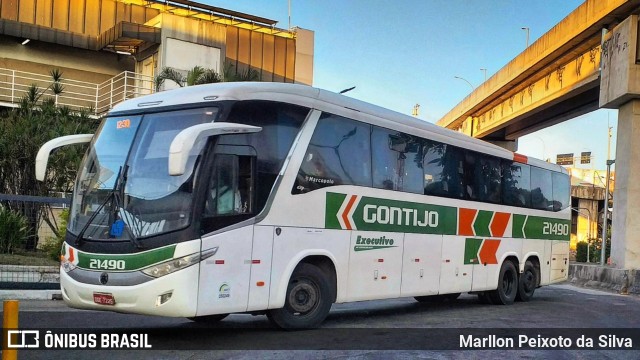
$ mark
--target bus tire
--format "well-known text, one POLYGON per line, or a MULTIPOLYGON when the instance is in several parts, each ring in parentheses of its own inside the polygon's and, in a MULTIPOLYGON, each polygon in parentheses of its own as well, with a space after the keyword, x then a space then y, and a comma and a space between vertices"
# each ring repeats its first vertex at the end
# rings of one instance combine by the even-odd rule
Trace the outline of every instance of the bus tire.
POLYGON ((533 296, 536 288, 538 284, 537 283, 538 276, 537 271, 535 267, 531 261, 527 260, 525 263, 524 270, 520 277, 518 284, 518 291, 516 296, 516 300, 526 302, 530 300, 533 296))
POLYGON ((302 263, 296 268, 289 281, 286 294, 284 307, 280 309, 274 309, 267 312, 267 315, 271 322, 283 329, 289 330, 315 328, 319 326, 329 313, 332 303, 331 296, 332 292, 324 273, 318 267, 306 263, 302 263))
POLYGON ((514 303, 518 290, 518 273, 514 265, 511 261, 507 260, 503 262, 500 270, 497 289, 488 293, 493 304, 500 305, 509 305, 514 303))
POLYGON ((230 314, 217 314, 213 315, 207 315, 203 316, 189 317, 188 319, 197 323, 215 323, 220 321, 227 317, 230 314))

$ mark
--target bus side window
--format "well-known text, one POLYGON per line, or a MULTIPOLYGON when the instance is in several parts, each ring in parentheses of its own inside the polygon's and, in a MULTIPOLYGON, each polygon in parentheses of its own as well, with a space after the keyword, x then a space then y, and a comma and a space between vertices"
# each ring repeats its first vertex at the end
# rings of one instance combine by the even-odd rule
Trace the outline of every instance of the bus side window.
POLYGON ((325 113, 320 119, 308 146, 305 156, 299 169, 296 181, 292 190, 292 194, 301 194, 329 186, 346 185, 366 186, 371 187, 371 153, 370 148, 371 126, 351 119, 325 113))
POLYGON ((548 170, 535 167, 531 167, 531 204, 533 209, 548 210, 553 210, 553 200, 552 172, 548 170))

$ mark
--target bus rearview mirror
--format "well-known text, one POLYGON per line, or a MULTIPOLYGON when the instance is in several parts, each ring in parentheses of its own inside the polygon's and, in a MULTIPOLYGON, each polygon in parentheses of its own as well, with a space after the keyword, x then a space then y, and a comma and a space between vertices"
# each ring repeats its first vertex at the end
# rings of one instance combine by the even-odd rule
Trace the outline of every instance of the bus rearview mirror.
POLYGON ((261 127, 232 123, 221 122, 217 123, 208 123, 195 125, 185 129, 178 133, 170 145, 168 163, 169 176, 179 176, 184 174, 189 156, 194 146, 201 140, 212 136, 233 134, 252 133, 262 131, 261 127))
POLYGON ((42 145, 37 154, 35 165, 35 173, 37 181, 44 181, 49 157, 51 152, 56 148, 68 145, 90 142, 94 134, 77 134, 75 135, 71 135, 59 137, 51 140, 42 145))

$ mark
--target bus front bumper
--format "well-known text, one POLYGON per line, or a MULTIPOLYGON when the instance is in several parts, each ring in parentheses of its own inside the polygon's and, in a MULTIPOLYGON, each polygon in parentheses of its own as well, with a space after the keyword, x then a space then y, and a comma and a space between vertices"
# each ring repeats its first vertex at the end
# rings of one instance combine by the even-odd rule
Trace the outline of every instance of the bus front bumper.
MULTIPOLYGON (((75 280, 61 268, 60 280, 62 295, 66 304, 74 308, 106 311, 175 317, 192 317, 196 314, 198 294, 199 263, 189 267, 138 285, 126 286, 109 286, 86 284, 75 280)), ((100 276, 100 272, 96 272, 96 276, 100 276)))

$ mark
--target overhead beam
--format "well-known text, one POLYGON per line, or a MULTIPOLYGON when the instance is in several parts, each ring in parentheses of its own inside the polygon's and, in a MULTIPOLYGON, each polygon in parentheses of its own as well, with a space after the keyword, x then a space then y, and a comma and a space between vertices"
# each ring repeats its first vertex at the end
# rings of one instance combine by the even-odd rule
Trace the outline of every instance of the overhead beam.
MULTIPOLYGON (((526 133, 528 128, 532 129, 537 127, 513 125, 519 121, 528 122, 525 112, 544 113, 546 118, 537 117, 539 122, 550 124, 563 118, 562 114, 543 111, 553 108, 554 104, 564 98, 587 92, 594 86, 598 86, 594 76, 599 73, 600 46, 602 29, 611 28, 632 13, 637 12, 640 6, 640 0, 587 0, 569 15, 541 37, 474 91, 442 118, 438 121, 438 125, 463 132, 478 138, 495 138, 502 134, 512 134, 512 138, 526 133), (529 95, 529 105, 525 102, 529 95), (508 131, 510 127, 518 131, 508 131)), ((585 108, 592 105, 584 104, 585 108)))

